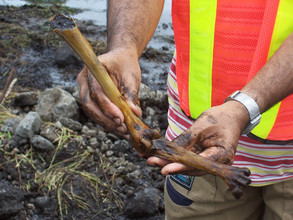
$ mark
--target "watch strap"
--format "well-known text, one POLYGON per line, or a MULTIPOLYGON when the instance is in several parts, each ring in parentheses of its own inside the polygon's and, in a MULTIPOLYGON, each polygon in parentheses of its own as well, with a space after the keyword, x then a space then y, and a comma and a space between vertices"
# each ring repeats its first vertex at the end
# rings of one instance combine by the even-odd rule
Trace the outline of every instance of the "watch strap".
POLYGON ((261 117, 258 104, 256 103, 254 99, 253 99, 249 96, 245 94, 240 91, 236 91, 228 97, 225 101, 225 102, 231 99, 239 102, 244 105, 247 110, 249 114, 250 120, 249 124, 245 129, 243 132, 245 134, 249 133, 257 124, 259 124, 261 117))

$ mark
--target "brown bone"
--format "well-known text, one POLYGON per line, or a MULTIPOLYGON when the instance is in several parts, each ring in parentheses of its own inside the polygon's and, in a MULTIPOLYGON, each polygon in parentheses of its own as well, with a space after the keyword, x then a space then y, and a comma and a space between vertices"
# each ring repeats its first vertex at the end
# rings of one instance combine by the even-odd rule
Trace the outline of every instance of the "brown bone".
POLYGON ((157 156, 175 162, 179 162, 194 168, 202 170, 212 174, 220 176, 227 184, 230 188, 233 194, 237 199, 242 196, 244 187, 250 184, 251 180, 249 179, 250 171, 246 168, 238 168, 226 165, 206 159, 180 146, 161 137, 159 132, 157 130, 148 128, 133 112, 115 85, 105 69, 98 59, 92 48, 86 39, 83 37, 73 19, 60 15, 56 15, 51 20, 50 25, 59 36, 68 43, 71 48, 76 52, 101 86, 106 95, 110 98, 113 103, 119 107, 125 118, 125 123, 131 136, 132 144, 138 152, 148 156, 157 156))

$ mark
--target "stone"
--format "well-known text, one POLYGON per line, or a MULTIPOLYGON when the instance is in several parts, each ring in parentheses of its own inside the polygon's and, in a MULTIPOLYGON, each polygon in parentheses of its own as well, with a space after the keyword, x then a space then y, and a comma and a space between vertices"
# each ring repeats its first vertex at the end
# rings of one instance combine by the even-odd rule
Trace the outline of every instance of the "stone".
POLYGON ((99 129, 97 136, 96 137, 98 141, 103 141, 106 137, 106 133, 104 131, 100 130, 99 129))
POLYGON ((158 212, 162 198, 162 193, 157 189, 152 187, 148 187, 137 191, 134 195, 128 198, 127 199, 125 203, 124 212, 127 216, 132 218, 143 217, 150 217, 158 213, 158 212))
POLYGON ((50 198, 47 196, 41 196, 37 197, 34 201, 34 205, 38 208, 42 210, 44 210, 46 207, 50 202, 50 198))
POLYGON ((58 121, 60 121, 62 125, 72 130, 76 131, 80 131, 82 128, 82 124, 79 122, 69 118, 65 117, 60 117, 59 116, 58 121))
POLYGON ((42 124, 42 121, 39 114, 36 112, 29 112, 25 117, 18 125, 16 128, 16 130, 15 134, 20 137, 25 138, 29 138, 33 136, 35 134, 39 132, 42 124))
POLYGON ((106 150, 106 156, 109 157, 113 156, 113 154, 114 154, 112 150, 108 150, 107 152, 106 150))
POLYGON ((35 135, 31 137, 30 140, 31 143, 34 148, 42 151, 49 151, 55 149, 55 147, 52 142, 51 142, 45 138, 39 135, 35 135))
POLYGON ((58 136, 55 131, 57 129, 53 126, 49 125, 41 129, 40 134, 40 135, 44 137, 50 141, 53 142, 58 139, 58 136))
POLYGON ((39 93, 37 92, 35 92, 31 91, 33 92, 28 92, 18 93, 13 99, 11 104, 14 106, 24 107, 27 106, 32 106, 37 104, 39 96, 39 93))
POLYGON ((57 87, 53 88, 47 89, 40 94, 40 97, 36 106, 36 110, 40 115, 43 120, 48 121, 54 121, 58 119, 60 117, 64 117, 69 118, 75 120, 77 120, 79 115, 79 108, 73 96, 68 92, 57 87))
POLYGON ((99 143, 95 137, 91 138, 90 137, 89 142, 90 146, 96 148, 99 144, 99 143))
POLYGON ((13 117, 11 118, 7 118, 4 122, 0 130, 2 132, 11 132, 9 133, 14 134, 16 130, 16 128, 20 122, 20 119, 17 117, 13 117))
POLYGON ((55 64, 56 64, 60 67, 65 67, 70 66, 81 67, 82 65, 82 63, 80 59, 74 52, 70 47, 66 46, 61 46, 63 47, 58 48, 54 57, 55 57, 55 64))

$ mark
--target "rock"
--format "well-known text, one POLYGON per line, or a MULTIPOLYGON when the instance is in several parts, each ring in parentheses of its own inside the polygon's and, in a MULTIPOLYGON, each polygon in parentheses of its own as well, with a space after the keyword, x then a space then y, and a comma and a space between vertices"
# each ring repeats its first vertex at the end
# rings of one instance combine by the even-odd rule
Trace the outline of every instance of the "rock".
POLYGON ((14 216, 18 214, 22 209, 24 209, 22 202, 24 199, 24 192, 17 188, 13 186, 10 182, 3 180, 0 183, 0 219, 9 219, 14 216))
POLYGON ((142 100, 148 99, 149 93, 150 95, 151 90, 148 86, 142 83, 140 84, 139 93, 139 98, 140 102, 142 100))
POLYGON ((55 149, 55 147, 50 141, 43 137, 39 135, 35 135, 30 138, 30 141, 33 147, 39 150, 44 151, 49 151, 55 149))
POLYGON ((167 111, 168 109, 168 97, 167 92, 164 92, 164 93, 159 90, 155 91, 151 91, 151 90, 147 85, 143 84, 140 85, 139 94, 139 98, 141 106, 142 109, 146 109, 148 107, 152 106, 156 106, 167 111))
POLYGON ((58 136, 55 131, 55 127, 54 127, 50 125, 47 126, 41 129, 40 134, 42 136, 49 140, 49 141, 54 142, 58 137, 58 136))
POLYGON ((18 93, 13 99, 11 104, 14 106, 24 107, 27 106, 32 106, 37 104, 39 96, 39 93, 35 92, 25 92, 21 93, 18 93))
POLYGON ((42 121, 39 114, 35 112, 29 112, 21 122, 17 126, 15 134, 20 137, 25 138, 29 138, 33 136, 34 134, 39 132, 42 124, 42 121))
POLYGON ((18 109, 15 109, 11 110, 11 113, 15 115, 19 115, 20 114, 20 110, 18 109))
MULTIPOLYGON (((141 171, 140 170, 136 170, 132 172, 127 174, 127 177, 130 179, 139 179, 141 175, 141 171)), ((127 169, 130 170, 132 169, 127 169)))
POLYGON ((61 123, 64 126, 72 130, 76 131, 80 131, 82 128, 82 124, 79 122, 69 118, 63 117, 59 117, 58 119, 61 123))
POLYGON ((99 129, 97 136, 96 136, 98 141, 103 141, 106 137, 106 133, 104 131, 100 130, 99 129))
POLYGON ((50 198, 47 196, 41 196, 37 197, 34 201, 34 205, 38 208, 42 210, 44 210, 50 202, 50 198))
POLYGON ((140 217, 150 217, 158 213, 158 212, 162 198, 162 194, 158 189, 151 187, 147 187, 136 192, 132 197, 128 198, 126 202, 125 201, 124 213, 129 217, 135 218, 140 217))
POLYGON ((87 149, 89 153, 95 153, 95 151, 92 147, 88 146, 87 145, 87 149))
POLYGON ((90 137, 89 142, 90 146, 96 148, 99 144, 99 143, 95 137, 91 138, 90 137))
POLYGON ((84 125, 82 128, 82 134, 83 134, 89 137, 95 137, 97 133, 97 130, 93 129, 89 129, 88 127, 84 125))
POLYGON ((56 121, 55 126, 60 129, 62 129, 62 125, 60 121, 56 121))
POLYGON ((102 143, 100 149, 102 153, 105 153, 109 148, 109 146, 103 142, 102 143))
POLYGON ((120 152, 125 153, 130 149, 130 145, 128 141, 124 140, 118 140, 114 142, 114 147, 113 147, 116 152, 120 152))
POLYGON ((66 67, 70 65, 73 66, 81 67, 82 65, 82 63, 80 59, 79 58, 70 47, 66 46, 63 46, 57 49, 55 56, 55 62, 58 66, 59 67, 66 67))
POLYGON ((153 108, 149 107, 147 107, 145 111, 148 116, 154 117, 156 114, 155 110, 153 108))
POLYGON ((2 132, 11 132, 9 133, 14 134, 16 129, 16 128, 20 122, 20 119, 16 117, 12 117, 14 118, 7 118, 4 122, 0 130, 2 132))
POLYGON ((22 146, 29 144, 29 140, 28 138, 24 138, 17 135, 13 135, 11 139, 9 141, 9 146, 12 148, 16 147, 17 148, 21 147, 22 146))
POLYGON ((168 26, 165 22, 164 24, 163 22, 162 27, 164 30, 168 28, 168 26))
POLYGON ((79 108, 74 98, 71 94, 66 91, 56 87, 57 88, 47 89, 41 93, 36 107, 36 111, 40 114, 41 118, 46 121, 52 121, 56 120, 60 117, 64 117, 69 118, 75 120, 77 120, 79 115, 79 108))
POLYGON ((109 157, 113 156, 113 154, 114 154, 112 150, 108 150, 107 152, 106 150, 106 156, 109 157))
POLYGON ((114 142, 120 139, 116 136, 116 135, 112 133, 108 133, 107 135, 107 139, 108 138, 112 141, 114 142))

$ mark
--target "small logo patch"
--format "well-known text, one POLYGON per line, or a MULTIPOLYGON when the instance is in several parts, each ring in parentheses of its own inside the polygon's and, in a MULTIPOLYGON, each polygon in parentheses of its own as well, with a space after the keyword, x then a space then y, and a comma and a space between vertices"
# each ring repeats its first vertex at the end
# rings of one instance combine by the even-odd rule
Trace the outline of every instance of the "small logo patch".
POLYGON ((173 181, 174 181, 186 189, 189 190, 191 189, 194 179, 194 177, 192 176, 185 175, 179 174, 175 174, 170 176, 173 181))

